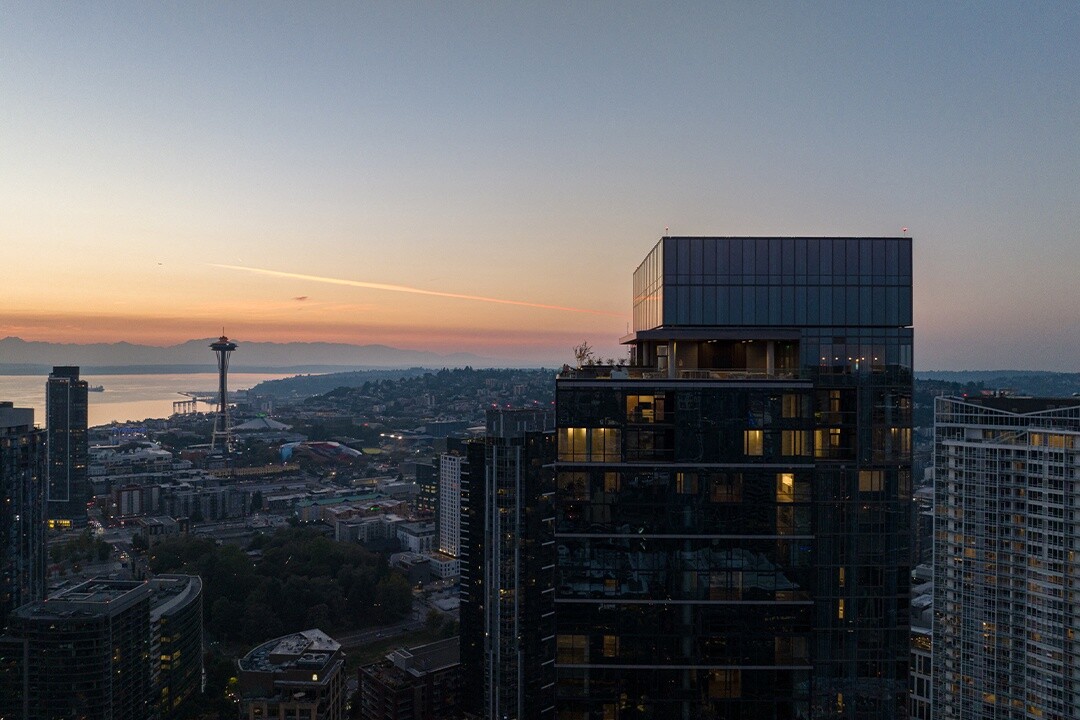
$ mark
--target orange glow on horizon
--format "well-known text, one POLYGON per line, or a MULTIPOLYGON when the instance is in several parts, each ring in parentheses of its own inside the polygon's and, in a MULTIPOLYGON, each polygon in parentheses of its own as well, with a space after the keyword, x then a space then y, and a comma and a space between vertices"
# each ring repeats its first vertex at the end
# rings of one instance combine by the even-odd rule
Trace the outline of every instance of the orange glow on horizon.
POLYGON ((201 312, 185 317, 124 314, 7 314, 0 322, 0 337, 13 336, 28 342, 79 344, 127 342, 164 347, 183 343, 189 340, 217 337, 224 322, 230 338, 243 342, 321 342, 360 345, 383 344, 398 348, 443 353, 464 352, 503 357, 569 355, 569 349, 587 337, 594 346, 615 345, 619 334, 617 324, 602 323, 592 329, 570 328, 563 330, 491 327, 453 327, 433 323, 411 324, 353 321, 346 314, 312 313, 303 318, 283 319, 277 316, 256 316, 246 313, 225 312, 214 315, 201 312))

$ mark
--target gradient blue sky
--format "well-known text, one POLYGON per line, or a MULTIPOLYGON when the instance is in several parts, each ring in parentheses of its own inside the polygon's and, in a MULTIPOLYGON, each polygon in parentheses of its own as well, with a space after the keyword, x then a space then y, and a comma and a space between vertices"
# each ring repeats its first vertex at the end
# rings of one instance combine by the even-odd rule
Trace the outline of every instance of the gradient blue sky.
POLYGON ((909 2, 897 3, 191 3, 0 3, 0 239, 6 252, 0 287, 0 334, 59 341, 129 340, 165 344, 216 334, 222 325, 238 339, 367 342, 549 362, 569 360, 569 346, 585 338, 609 355, 630 319, 631 273, 667 226, 672 234, 895 235, 908 226, 916 244, 916 369, 1020 368, 1080 371, 1080 42, 1080 5, 1075 3, 909 2), (599 311, 584 313, 319 282, 317 276, 599 311), (218 265, 275 270, 305 278, 247 272, 218 265))

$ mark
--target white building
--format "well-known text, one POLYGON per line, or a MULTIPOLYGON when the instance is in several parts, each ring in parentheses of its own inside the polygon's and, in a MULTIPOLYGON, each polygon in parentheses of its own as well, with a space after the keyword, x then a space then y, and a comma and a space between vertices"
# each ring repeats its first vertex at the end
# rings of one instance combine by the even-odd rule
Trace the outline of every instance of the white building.
POLYGON ((466 458, 457 455, 443 454, 440 458, 439 497, 439 538, 438 551, 456 558, 460 556, 461 530, 461 498, 462 490, 461 486, 462 470, 466 458))
POLYGON ((1035 718, 1058 720, 1080 717, 1080 579, 1075 553, 1080 547, 1080 398, 1046 399, 1009 397, 939 398, 935 402, 935 544, 933 656, 933 717, 942 719, 1035 718))

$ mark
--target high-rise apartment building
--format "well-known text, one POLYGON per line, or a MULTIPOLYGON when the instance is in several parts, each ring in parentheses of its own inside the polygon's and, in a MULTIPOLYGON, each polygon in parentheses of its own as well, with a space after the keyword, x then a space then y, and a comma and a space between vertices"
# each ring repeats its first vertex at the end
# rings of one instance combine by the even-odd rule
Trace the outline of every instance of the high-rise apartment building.
POLYGON ((1076 554, 1080 527, 1076 498, 1080 497, 1080 398, 1047 399, 1007 397, 937 398, 935 402, 935 516, 933 664, 933 718, 945 720, 1024 719, 1061 720, 1080 717, 1080 588, 1076 554))
POLYGON ((161 720, 183 716, 190 700, 199 694, 202 685, 203 663, 203 626, 202 581, 199 576, 162 574, 149 581, 151 592, 151 642, 149 656, 151 663, 151 684, 161 720))
POLYGON ((0 629, 4 624, 8 613, 20 605, 42 599, 45 591, 46 549, 44 530, 45 491, 45 432, 34 428, 34 413, 33 409, 15 408, 11 402, 0 402, 0 629))
POLYGON ((79 379, 79 367, 58 366, 53 368, 46 385, 46 420, 48 464, 48 503, 47 520, 51 527, 84 527, 87 523, 86 505, 90 498, 90 489, 88 479, 88 445, 87 436, 88 414, 88 383, 79 379))
POLYGON ((494 409, 487 413, 482 495, 470 494, 470 502, 478 503, 483 522, 482 577, 484 717, 511 720, 535 720, 554 717, 554 517, 551 502, 554 486, 551 464, 554 459, 554 418, 551 410, 515 409, 494 409))
POLYGON ((466 459, 461 455, 447 453, 440 456, 438 495, 438 548, 440 552, 455 558, 459 557, 461 550, 462 477, 462 469, 466 459))
POLYGON ((664 237, 634 273, 634 332, 622 340, 630 347, 630 365, 566 367, 557 379, 555 533, 556 708, 559 719, 694 718, 902 718, 907 712, 912 355, 911 244, 910 238, 766 238, 664 237))
POLYGON ((145 582, 90 580, 44 601, 27 604, 15 610, 9 617, 8 636, 0 640, 0 671, 6 678, 0 686, 18 687, 18 693, 0 698, 0 714, 32 720, 51 720, 55 718, 82 718, 86 720, 143 720, 153 715, 156 705, 152 692, 149 651, 151 643, 150 606, 151 587, 145 582))

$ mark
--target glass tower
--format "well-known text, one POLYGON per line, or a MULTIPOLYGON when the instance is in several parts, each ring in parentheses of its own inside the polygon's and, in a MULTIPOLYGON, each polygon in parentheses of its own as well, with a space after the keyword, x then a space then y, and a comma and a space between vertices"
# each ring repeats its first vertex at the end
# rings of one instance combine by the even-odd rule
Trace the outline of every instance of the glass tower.
POLYGON ((911 246, 910 238, 764 238, 664 237, 634 273, 634 332, 621 341, 629 347, 629 364, 568 367, 557 377, 555 535, 556 706, 559 719, 696 718, 905 718, 907 693, 912 359, 911 246))
POLYGON ((45 485, 45 432, 34 428, 34 410, 27 408, 15 408, 11 402, 0 402, 0 629, 4 624, 8 613, 21 605, 43 599, 46 585, 46 541, 44 531, 45 485))
POLYGON ((88 414, 88 383, 79 377, 79 366, 56 366, 48 378, 46 388, 46 411, 48 467, 48 523, 54 527, 84 527, 87 523, 86 505, 91 496, 88 478, 88 445, 87 436, 88 414))

